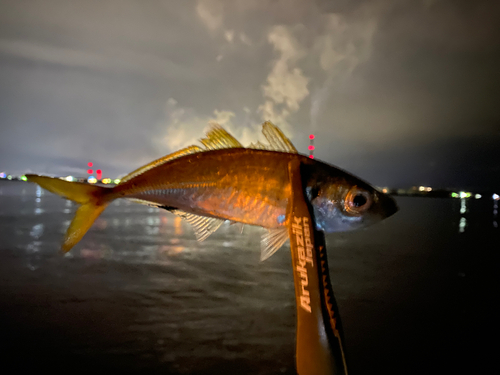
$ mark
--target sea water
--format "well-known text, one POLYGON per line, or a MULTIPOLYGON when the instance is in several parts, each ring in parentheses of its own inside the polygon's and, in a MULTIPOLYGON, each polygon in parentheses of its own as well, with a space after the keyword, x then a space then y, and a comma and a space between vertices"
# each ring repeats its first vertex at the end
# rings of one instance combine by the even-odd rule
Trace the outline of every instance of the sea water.
MULTIPOLYGON (((81 242, 65 256, 59 252, 62 239, 76 208, 75 204, 44 191, 35 185, 22 182, 0 181, 0 330, 3 364, 19 371, 51 371, 55 373, 228 374, 294 374, 295 336, 295 295, 288 243, 267 261, 259 262, 261 228, 246 226, 241 234, 238 227, 225 224, 204 242, 198 243, 190 226, 169 212, 120 200, 113 202, 99 218, 81 242)), ((499 249, 499 232, 493 199, 487 197, 477 200, 396 197, 400 211, 386 221, 360 231, 326 235, 330 273, 343 324, 348 365, 351 374, 476 373, 483 367, 494 365, 494 346, 488 344, 493 332, 497 266, 493 260, 499 249)))

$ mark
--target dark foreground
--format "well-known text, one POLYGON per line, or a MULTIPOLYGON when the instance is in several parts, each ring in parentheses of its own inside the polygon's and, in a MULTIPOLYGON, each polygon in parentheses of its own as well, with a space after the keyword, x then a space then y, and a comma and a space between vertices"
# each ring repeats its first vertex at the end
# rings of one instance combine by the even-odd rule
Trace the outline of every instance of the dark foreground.
MULTIPOLYGON (((83 240, 65 257, 58 253, 61 239, 76 207, 25 182, 0 182, 0 331, 3 366, 15 368, 16 372, 50 370, 54 373, 231 374, 294 374, 295 304, 289 246, 285 247, 264 263, 259 263, 259 239, 263 229, 247 227, 241 235, 237 228, 226 225, 204 242, 198 244, 190 227, 165 211, 118 201, 108 208, 83 240)), ((498 295, 495 256, 500 247, 500 234, 491 199, 469 200, 466 213, 460 214, 460 199, 398 198, 400 212, 385 222, 362 231, 327 236, 331 278, 343 320, 350 374, 380 374, 497 373, 496 348, 488 339, 495 339, 493 309, 498 295)))

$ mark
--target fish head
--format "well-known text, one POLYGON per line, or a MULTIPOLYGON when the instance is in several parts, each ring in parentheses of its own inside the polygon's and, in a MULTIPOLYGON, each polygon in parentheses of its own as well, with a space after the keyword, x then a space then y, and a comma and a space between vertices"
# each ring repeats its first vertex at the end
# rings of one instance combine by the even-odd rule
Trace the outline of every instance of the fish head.
POLYGON ((368 226, 381 221, 397 212, 398 208, 393 198, 376 189, 360 179, 334 167, 329 166, 321 173, 315 173, 306 186, 306 194, 314 213, 316 228, 327 233, 349 231, 368 226))

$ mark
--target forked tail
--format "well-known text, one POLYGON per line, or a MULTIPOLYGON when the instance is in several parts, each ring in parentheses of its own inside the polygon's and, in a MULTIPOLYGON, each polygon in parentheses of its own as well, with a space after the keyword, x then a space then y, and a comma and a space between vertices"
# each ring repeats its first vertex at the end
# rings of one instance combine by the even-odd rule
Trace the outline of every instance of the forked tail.
POLYGON ((67 231, 62 248, 62 252, 68 252, 73 246, 77 244, 89 229, 93 223, 110 202, 109 193, 111 189, 99 186, 76 182, 70 182, 57 178, 42 176, 26 174, 28 181, 36 183, 46 190, 81 204, 76 213, 67 231))

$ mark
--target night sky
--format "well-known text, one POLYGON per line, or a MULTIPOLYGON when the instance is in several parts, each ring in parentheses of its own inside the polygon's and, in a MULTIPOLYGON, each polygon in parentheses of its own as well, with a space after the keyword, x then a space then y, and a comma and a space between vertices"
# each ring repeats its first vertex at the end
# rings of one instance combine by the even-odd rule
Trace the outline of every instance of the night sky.
POLYGON ((406 187, 414 185, 484 189, 500 189, 500 1, 407 0, 334 1, 262 0, 135 1, 119 0, 48 0, 38 1, 0 0, 0 171, 17 175, 29 172, 54 175, 85 175, 87 162, 91 162, 108 177, 120 176, 149 161, 198 141, 210 120, 217 120, 245 145, 260 138, 260 124, 267 119, 280 126, 302 153, 307 153, 310 132, 316 134, 316 157, 349 171, 379 186, 406 187))

